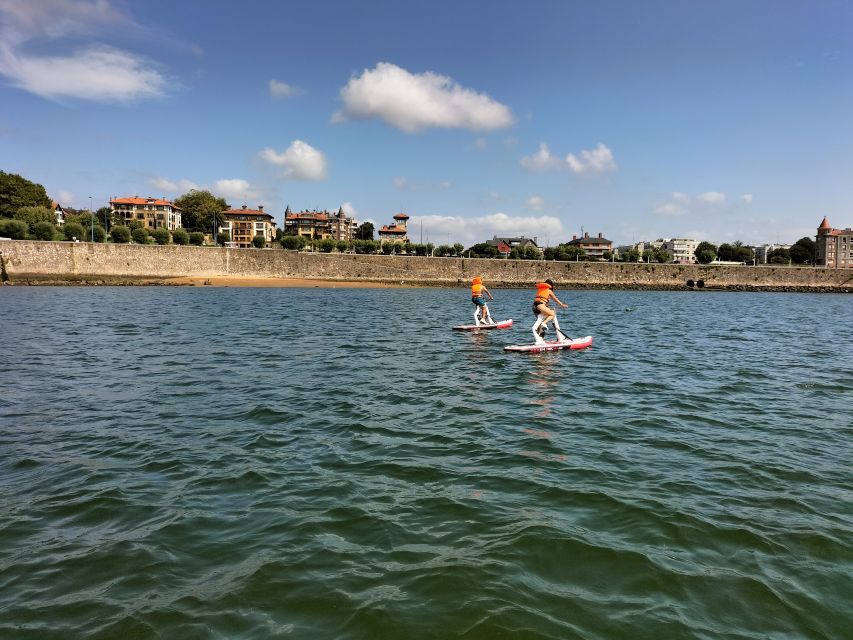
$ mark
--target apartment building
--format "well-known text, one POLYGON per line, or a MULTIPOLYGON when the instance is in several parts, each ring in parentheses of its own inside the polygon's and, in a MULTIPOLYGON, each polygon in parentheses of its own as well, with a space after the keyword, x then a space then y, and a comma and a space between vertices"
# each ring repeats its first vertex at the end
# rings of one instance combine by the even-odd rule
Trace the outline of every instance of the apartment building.
POLYGON ((378 230, 378 234, 380 243, 389 242, 409 242, 407 223, 410 217, 403 213, 399 213, 393 216, 394 223, 390 225, 384 225, 378 230))
POLYGON ((310 211, 304 210, 294 214, 288 205, 285 211, 284 218, 284 235, 300 236, 309 239, 320 240, 329 238, 337 240, 353 240, 357 224, 353 217, 347 216, 341 207, 336 214, 325 211, 310 211))
POLYGON ((181 227, 181 209, 168 200, 149 197, 145 198, 137 196, 114 198, 110 200, 111 214, 112 219, 120 218, 125 225, 133 221, 139 221, 149 230, 164 228, 171 231, 181 227))
POLYGON ((816 265, 832 268, 853 268, 853 229, 849 228, 843 229, 836 229, 831 227, 825 216, 817 230, 816 241, 816 265))
POLYGON ((587 231, 581 239, 574 235, 571 241, 564 243, 570 246, 577 246, 583 249, 587 256, 593 260, 604 260, 604 252, 612 252, 612 241, 604 238, 602 233, 598 233, 596 237, 591 237, 587 231))
POLYGON ((252 248, 254 236, 263 236, 268 244, 275 240, 275 223, 273 216, 263 210, 263 205, 259 205, 257 209, 248 209, 247 205, 242 205, 241 209, 229 209, 222 212, 223 221, 218 230, 219 234, 228 233, 233 247, 242 248, 252 248))

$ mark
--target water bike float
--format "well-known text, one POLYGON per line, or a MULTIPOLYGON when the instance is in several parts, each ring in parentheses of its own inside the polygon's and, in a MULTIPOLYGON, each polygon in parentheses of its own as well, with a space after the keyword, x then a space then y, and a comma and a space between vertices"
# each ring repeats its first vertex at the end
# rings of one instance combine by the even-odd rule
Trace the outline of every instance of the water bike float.
POLYGON ((574 350, 578 350, 586 348, 592 345, 593 339, 592 335, 580 338, 572 339, 568 339, 523 345, 511 345, 505 346, 504 350, 509 352, 532 353, 539 353, 547 351, 566 350, 564 349, 574 350))
POLYGON ((472 331, 496 329, 503 329, 510 328, 514 322, 511 318, 494 324, 488 324, 484 323, 479 325, 471 324, 454 326, 452 330, 467 331, 472 331))

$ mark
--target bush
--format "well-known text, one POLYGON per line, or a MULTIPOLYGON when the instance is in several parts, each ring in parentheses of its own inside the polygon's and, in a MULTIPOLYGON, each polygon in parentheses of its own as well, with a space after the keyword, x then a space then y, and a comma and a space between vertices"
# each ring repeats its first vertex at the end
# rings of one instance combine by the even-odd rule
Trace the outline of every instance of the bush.
POLYGON ((204 242, 204 233, 196 231, 189 233, 189 244, 196 246, 202 246, 204 242))
POLYGON ((37 222, 34 226, 32 234, 35 239, 39 240, 50 241, 54 239, 56 228, 52 222, 37 222))
POLYGON ((231 242, 231 236, 229 232, 225 231, 218 234, 217 239, 217 243, 223 247, 226 243, 231 242))
POLYGON ((86 235, 86 240, 95 242, 100 243, 104 242, 106 237, 106 233, 104 229, 101 225, 95 225, 94 230, 90 229, 88 231, 84 230, 84 235, 86 235), (93 236, 95 238, 92 240, 93 236))
POLYGON ((149 237, 149 232, 144 227, 140 227, 132 230, 131 235, 133 241, 139 244, 147 244, 149 237))
POLYGON ((167 229, 163 228, 157 228, 150 233, 153 238, 158 245, 165 245, 169 243, 171 238, 171 234, 167 229))
POLYGON ((83 228, 79 223, 73 222, 67 222, 63 227, 63 233, 66 240, 71 240, 76 239, 81 241, 84 240, 84 234, 85 232, 83 228))
POLYGON ((114 243, 128 243, 131 238, 131 233, 130 229, 126 226, 121 225, 117 225, 112 228, 110 232, 111 237, 114 243))
POLYGON ((352 247, 350 242, 346 240, 338 240, 336 243, 336 247, 338 252, 343 253, 352 247))
POLYGON ((183 228, 177 228, 172 233, 172 240, 174 244, 179 245, 187 245, 189 241, 189 235, 183 228))
POLYGON ((299 250, 305 245, 305 241, 303 237, 299 236, 287 235, 281 236, 280 242, 281 246, 285 249, 294 250, 299 250))
POLYGON ((28 226, 26 222, 19 220, 0 220, 0 236, 7 237, 14 239, 26 239, 28 231, 28 226))
POLYGON ((327 238, 320 241, 318 247, 320 251, 326 253, 330 253, 335 247, 337 241, 327 238))
POLYGON ((264 248, 266 245, 266 238, 262 235, 255 235, 252 242, 255 248, 264 248))
POLYGON ((13 216, 14 219, 23 221, 27 224, 29 233, 34 234, 36 224, 45 222, 55 226, 56 219, 56 215, 50 208, 34 206, 26 206, 20 208, 13 216))

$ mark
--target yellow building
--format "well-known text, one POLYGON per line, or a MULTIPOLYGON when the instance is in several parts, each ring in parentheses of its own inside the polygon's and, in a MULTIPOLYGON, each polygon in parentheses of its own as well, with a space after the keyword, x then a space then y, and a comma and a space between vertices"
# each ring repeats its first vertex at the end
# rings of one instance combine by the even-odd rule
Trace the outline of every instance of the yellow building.
POLYGON ((112 218, 121 218, 125 225, 132 221, 138 221, 143 223, 144 227, 150 230, 164 228, 171 231, 181 227, 181 209, 168 200, 152 198, 142 198, 138 196, 131 197, 113 198, 110 202, 112 218))
POLYGON ((263 236, 267 244, 275 240, 275 223, 272 215, 263 211, 263 205, 259 205, 257 210, 248 209, 245 204, 239 209, 229 209, 222 212, 223 221, 219 229, 219 233, 228 233, 233 247, 248 248, 253 247, 253 240, 255 236, 263 236))

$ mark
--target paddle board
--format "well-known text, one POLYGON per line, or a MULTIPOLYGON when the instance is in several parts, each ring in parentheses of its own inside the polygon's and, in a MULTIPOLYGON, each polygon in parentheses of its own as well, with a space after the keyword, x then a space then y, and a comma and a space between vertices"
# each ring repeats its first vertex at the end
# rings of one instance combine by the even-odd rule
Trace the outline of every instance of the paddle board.
POLYGON ((475 324, 453 326, 453 330, 468 331, 473 331, 491 329, 504 329, 512 327, 513 319, 509 319, 497 323, 493 325, 491 324, 487 324, 473 325, 475 324))
POLYGON ((563 349, 578 350, 591 346, 593 339, 592 335, 581 338, 577 338, 572 340, 552 341, 539 344, 515 345, 509 345, 505 347, 505 351, 528 353, 538 353, 546 351, 563 350, 563 349))

